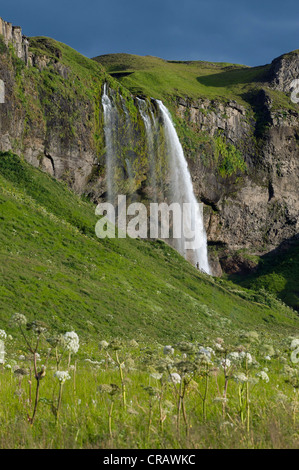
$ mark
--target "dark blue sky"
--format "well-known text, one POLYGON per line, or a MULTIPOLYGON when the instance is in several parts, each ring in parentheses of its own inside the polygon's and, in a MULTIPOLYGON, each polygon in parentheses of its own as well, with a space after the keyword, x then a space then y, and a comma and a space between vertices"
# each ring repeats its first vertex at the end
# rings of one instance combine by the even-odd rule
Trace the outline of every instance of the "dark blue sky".
POLYGON ((268 63, 274 58, 286 52, 299 48, 299 0, 174 0, 38 0, 10 0, 1 5, 0 16, 4 19, 22 27, 24 35, 31 36, 41 35, 52 37, 69 45, 88 57, 109 53, 124 52, 142 55, 154 55, 165 59, 186 60, 207 60, 240 63, 253 66, 268 63))

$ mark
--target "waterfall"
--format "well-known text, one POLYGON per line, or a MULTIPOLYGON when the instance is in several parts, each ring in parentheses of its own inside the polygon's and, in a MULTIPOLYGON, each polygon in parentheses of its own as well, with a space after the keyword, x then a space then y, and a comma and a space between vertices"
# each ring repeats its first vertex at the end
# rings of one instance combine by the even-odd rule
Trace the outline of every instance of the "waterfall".
POLYGON ((158 198, 157 191, 156 168, 156 155, 154 145, 154 138, 156 130, 157 124, 154 115, 152 111, 148 106, 145 100, 143 100, 137 97, 139 111, 144 123, 146 134, 147 145, 149 157, 150 177, 150 183, 152 187, 153 193, 152 198, 153 202, 157 202, 158 198))
MULTIPOLYGON (((164 184, 160 187, 160 183, 170 179, 170 193, 167 198, 169 203, 178 203, 183 215, 179 221, 173 216, 172 235, 165 240, 173 245, 175 249, 194 265, 198 266, 203 271, 210 274, 207 249, 207 240, 203 220, 203 215, 194 193, 191 177, 185 156, 169 112, 162 102, 157 99, 155 102, 159 112, 159 117, 154 113, 150 103, 137 97, 139 112, 144 124, 148 154, 149 170, 149 185, 152 191, 150 198, 152 202, 164 202, 164 184), (184 204, 193 210, 186 212, 184 204), (180 222, 182 230, 178 231, 180 222)), ((120 113, 114 95, 109 97, 107 84, 105 83, 103 89, 102 102, 104 117, 104 128, 106 148, 106 165, 107 201, 114 204, 118 192, 121 170, 128 175, 128 186, 131 197, 136 197, 135 176, 138 180, 138 169, 132 167, 132 159, 138 159, 138 154, 135 153, 134 144, 138 135, 132 121, 124 99, 120 95, 121 109, 120 113), (121 153, 124 148, 125 154, 121 153)))
POLYGON ((162 102, 157 99, 157 103, 162 115, 164 124, 166 143, 169 156, 169 161, 171 176, 171 182, 172 202, 179 203, 182 209, 184 203, 189 203, 192 208, 192 212, 184 217, 183 224, 188 234, 193 230, 196 235, 193 240, 189 244, 188 249, 186 249, 186 243, 188 238, 183 231, 180 239, 173 239, 174 246, 188 260, 199 267, 203 271, 210 274, 210 269, 208 261, 207 244, 207 239, 203 221, 203 215, 197 202, 193 189, 191 177, 181 144, 177 134, 169 112, 162 102))
POLYGON ((116 195, 115 193, 114 174, 116 162, 117 152, 115 134, 117 127, 117 110, 114 106, 108 95, 107 85, 105 82, 102 97, 102 103, 104 114, 104 129, 106 148, 106 170, 107 192, 107 201, 113 203, 116 195))

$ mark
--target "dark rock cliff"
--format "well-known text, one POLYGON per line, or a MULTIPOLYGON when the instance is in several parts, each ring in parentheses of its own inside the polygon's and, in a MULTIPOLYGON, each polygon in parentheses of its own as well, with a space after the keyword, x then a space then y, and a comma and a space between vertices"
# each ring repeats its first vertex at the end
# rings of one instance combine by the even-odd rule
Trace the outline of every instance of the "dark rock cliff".
MULTIPOLYGON (((220 103, 203 100, 197 102, 178 100, 177 113, 182 119, 187 117, 190 125, 214 137, 219 132, 241 152, 247 165, 247 170, 242 174, 237 172, 233 175, 220 175, 215 166, 206 164, 199 154, 197 158, 188 159, 196 193, 209 209, 205 210, 207 232, 210 245, 219 246, 218 253, 223 269, 229 272, 243 271, 254 266, 250 261, 230 252, 246 250, 250 253, 257 254, 265 253, 277 246, 284 240, 294 237, 299 230, 299 113, 293 110, 275 109, 266 87, 257 93, 252 103, 256 113, 255 118, 248 116, 246 109, 235 102, 220 103)), ((282 70, 275 65, 275 75, 272 69, 272 83, 279 82, 283 87, 282 70)), ((296 55, 296 62, 292 67, 292 71, 298 67, 299 59, 296 55)), ((221 268, 216 262, 215 270, 221 274, 221 268)))

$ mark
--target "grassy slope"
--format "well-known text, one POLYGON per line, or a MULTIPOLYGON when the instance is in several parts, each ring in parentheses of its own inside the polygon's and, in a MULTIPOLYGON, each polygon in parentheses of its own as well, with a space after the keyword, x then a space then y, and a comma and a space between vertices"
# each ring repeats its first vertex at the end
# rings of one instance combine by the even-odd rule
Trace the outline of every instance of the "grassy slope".
POLYGON ((0 303, 1 317, 0 328, 8 329, 8 318, 16 311, 24 313, 28 316, 43 319, 63 332, 71 328, 90 337, 117 335, 163 341, 183 339, 199 339, 209 335, 223 334, 245 328, 284 333, 286 328, 293 332, 297 329, 297 318, 290 310, 269 297, 259 297, 254 293, 238 289, 232 284, 202 275, 164 242, 153 242, 124 239, 100 241, 94 235, 95 218, 93 206, 74 195, 65 186, 11 154, 0 154, 0 216, 1 220, 0 241, 1 272, 0 303))
POLYGON ((270 253, 261 258, 257 272, 243 279, 239 277, 232 277, 232 280, 239 283, 243 286, 257 290, 263 289, 276 295, 284 302, 299 311, 299 288, 298 284, 299 274, 299 241, 295 243, 286 251, 270 253))
MULTIPOLYGON (((127 54, 112 54, 96 57, 95 60, 103 65, 107 71, 134 93, 139 93, 156 98, 169 100, 170 96, 177 96, 193 98, 203 98, 225 100, 232 99, 248 107, 247 94, 251 91, 264 85, 262 82, 269 68, 269 65, 251 68, 243 65, 197 61, 184 62, 174 61, 168 61, 158 58, 148 56, 144 57, 127 54)), ((284 94, 271 90, 271 97, 274 101, 274 106, 294 109, 293 103, 284 94)))

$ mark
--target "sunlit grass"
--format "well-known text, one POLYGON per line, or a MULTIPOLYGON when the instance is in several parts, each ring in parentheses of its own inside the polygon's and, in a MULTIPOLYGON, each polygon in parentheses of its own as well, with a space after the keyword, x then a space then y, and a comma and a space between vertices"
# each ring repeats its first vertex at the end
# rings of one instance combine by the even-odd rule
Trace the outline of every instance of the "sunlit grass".
POLYGON ((291 337, 267 345, 273 349, 271 356, 266 358, 264 341, 256 332, 246 335, 237 333, 225 342, 220 338, 209 338, 203 347, 196 342, 181 342, 174 344, 170 353, 162 344, 148 345, 134 341, 118 340, 99 348, 97 343, 80 343, 80 350, 73 355, 70 364, 66 355, 59 364, 59 370, 67 370, 70 377, 63 385, 63 394, 59 402, 60 393, 59 382, 55 376, 57 368, 54 349, 49 353, 46 339, 50 332, 40 339, 40 358, 38 364, 47 363, 45 377, 41 380, 38 408, 34 424, 28 423, 28 411, 33 406, 28 380, 32 380, 32 391, 36 385, 33 372, 32 358, 28 357, 26 346, 12 338, 6 340, 6 362, 0 368, 0 391, 1 403, 6 404, 0 408, 0 448, 158 448, 296 448, 298 444, 298 366, 291 361, 291 337), (31 374, 20 377, 17 373, 21 368, 31 374), (126 391, 125 406, 123 399, 123 383, 126 391), (121 376, 117 362, 117 357, 121 364, 121 376), (177 376, 179 380, 172 381, 171 375, 177 376), (59 419, 57 413, 59 403, 59 419))

